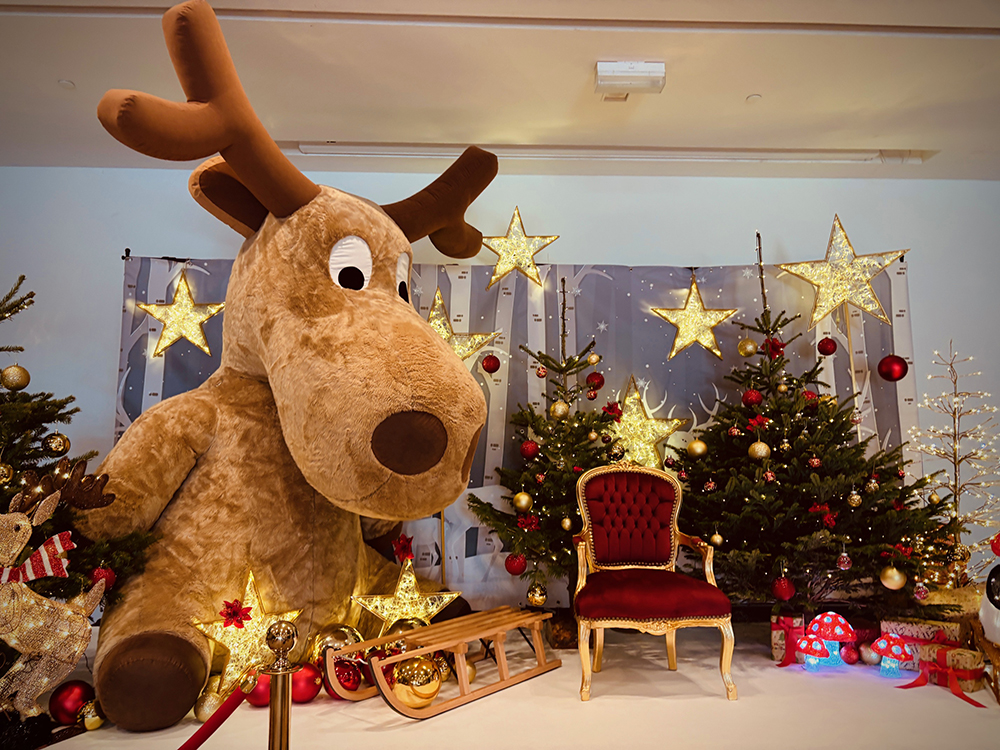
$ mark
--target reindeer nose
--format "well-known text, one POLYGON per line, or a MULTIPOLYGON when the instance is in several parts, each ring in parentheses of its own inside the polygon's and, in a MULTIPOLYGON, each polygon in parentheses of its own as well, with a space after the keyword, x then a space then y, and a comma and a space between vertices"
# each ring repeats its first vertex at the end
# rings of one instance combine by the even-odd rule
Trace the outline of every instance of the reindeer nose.
POLYGON ((382 421, 373 432, 371 440, 372 450, 379 463, 394 472, 403 475, 413 475, 422 473, 434 467, 442 458, 448 445, 448 434, 441 420, 432 414, 420 411, 407 411, 393 414, 382 421))

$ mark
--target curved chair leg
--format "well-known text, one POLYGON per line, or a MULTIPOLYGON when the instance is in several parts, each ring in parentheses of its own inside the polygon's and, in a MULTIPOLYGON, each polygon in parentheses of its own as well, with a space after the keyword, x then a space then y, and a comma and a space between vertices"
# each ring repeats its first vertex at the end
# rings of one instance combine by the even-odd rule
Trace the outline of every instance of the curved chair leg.
POLYGON ((581 701, 587 701, 590 699, 591 679, 591 666, 589 642, 591 627, 585 620, 579 620, 578 644, 582 667, 582 680, 580 692, 581 701))
POLYGON ((604 628, 595 628, 595 651, 593 663, 593 672, 600 672, 602 667, 602 663, 604 640, 604 628))
POLYGON ((677 671, 676 650, 676 629, 667 630, 666 637, 666 642, 668 661, 668 669, 672 671, 677 671))
POLYGON ((737 689, 731 675, 731 665, 734 648, 734 637, 731 622, 728 618, 726 621, 718 626, 722 636, 722 649, 720 659, 720 669, 726 689, 728 699, 732 701, 737 700, 737 689))

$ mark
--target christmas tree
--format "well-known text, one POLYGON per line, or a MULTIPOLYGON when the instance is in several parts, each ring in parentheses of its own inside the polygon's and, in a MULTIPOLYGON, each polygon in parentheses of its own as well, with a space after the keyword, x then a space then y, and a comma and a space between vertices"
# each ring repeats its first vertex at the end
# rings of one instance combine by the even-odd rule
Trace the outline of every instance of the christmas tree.
POLYGON ((605 378, 594 370, 580 384, 578 376, 600 362, 600 356, 593 352, 593 341, 574 355, 566 356, 566 287, 561 279, 560 359, 541 352, 519 347, 538 363, 536 374, 551 385, 545 399, 550 403, 547 414, 520 405, 510 419, 520 441, 521 464, 513 468, 496 467, 501 483, 512 495, 504 497, 513 512, 507 512, 470 495, 469 507, 482 523, 496 532, 508 553, 505 563, 507 572, 531 580, 527 598, 532 605, 542 606, 547 594, 545 586, 549 580, 569 577, 572 584, 576 571, 576 558, 572 537, 581 527, 575 487, 581 473, 591 468, 607 464, 610 458, 621 457, 620 448, 605 432, 621 411, 616 401, 598 410, 584 410, 581 399, 596 400, 605 378))
MULTIPOLYGON (((958 532, 959 521, 922 502, 920 495, 929 479, 909 479, 900 446, 882 451, 871 436, 859 441, 853 398, 839 404, 833 395, 820 395, 820 361, 798 376, 790 374, 784 349, 799 336, 783 341, 781 332, 800 316, 773 315, 767 307, 762 278, 763 314, 752 325, 736 322, 749 335, 738 346, 742 356, 754 358, 726 376, 742 393, 738 404, 721 401, 714 421, 682 450, 673 447, 667 462, 687 485, 683 512, 685 527, 710 539, 716 547, 715 564, 722 588, 737 601, 761 602, 773 599, 810 612, 837 603, 877 616, 909 610, 929 593, 922 574, 942 562, 946 550, 942 543, 958 532)), ((832 355, 836 342, 824 339, 819 352, 832 355)))

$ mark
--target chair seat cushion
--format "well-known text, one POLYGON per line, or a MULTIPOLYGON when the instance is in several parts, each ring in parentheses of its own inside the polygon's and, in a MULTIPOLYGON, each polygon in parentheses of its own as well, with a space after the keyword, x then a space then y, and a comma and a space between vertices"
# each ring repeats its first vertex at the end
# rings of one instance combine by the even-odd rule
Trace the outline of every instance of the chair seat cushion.
POLYGON ((584 588, 576 596, 574 604, 576 614, 585 619, 595 620, 604 619, 653 620, 698 617, 719 617, 731 614, 731 605, 727 596, 716 587, 704 581, 679 573, 660 570, 630 568, 599 571, 588 574, 584 588))

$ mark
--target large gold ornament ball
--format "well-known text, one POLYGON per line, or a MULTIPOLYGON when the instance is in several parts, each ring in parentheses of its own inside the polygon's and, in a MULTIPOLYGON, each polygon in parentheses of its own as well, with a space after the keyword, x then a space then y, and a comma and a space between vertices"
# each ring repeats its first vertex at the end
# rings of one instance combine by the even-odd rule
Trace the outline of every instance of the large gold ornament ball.
POLYGON ((928 499, 931 505, 936 505, 941 502, 941 498, 936 492, 932 492, 929 496, 928 499))
POLYGON ((568 517, 561 518, 560 524, 561 528, 565 531, 570 531, 572 528, 572 519, 568 517))
POLYGON ((99 704, 95 699, 87 702, 81 707, 77 713, 77 722, 83 725, 87 731, 93 731, 100 728, 105 723, 105 718, 99 704))
POLYGON ((12 391, 18 391, 27 387, 30 382, 30 375, 26 369, 17 364, 6 367, 0 373, 0 383, 5 388, 12 391))
POLYGON ((880 580, 885 587, 891 590, 895 591, 903 588, 907 581, 907 575, 895 567, 890 565, 883 568, 880 574, 880 580))
POLYGON ((588 434, 588 440, 591 442, 595 442, 599 439, 599 434, 595 431, 590 431, 588 434))
POLYGON ((543 607, 547 600, 547 590, 542 584, 534 583, 527 589, 527 600, 530 605, 536 607, 543 607))
POLYGON ((0 485, 6 485, 13 479, 15 471, 11 465, 4 463, 0 463, 0 485))
POLYGON ((441 674, 433 659, 422 656, 417 656, 398 663, 394 666, 394 678, 393 693, 403 704, 411 708, 423 708, 430 705, 439 692, 442 680, 441 674))
POLYGON ((205 691, 197 700, 194 709, 195 717, 199 722, 204 723, 209 719, 222 704, 226 698, 216 692, 205 691))
POLYGON ((444 682, 451 678, 453 673, 452 668, 444 652, 438 651, 433 653, 432 659, 437 667, 441 676, 441 681, 444 682))
POLYGON ((298 635, 297 628, 293 623, 284 620, 280 620, 270 626, 265 637, 265 642, 268 648, 273 652, 277 654, 286 654, 292 650, 296 643, 298 635))
POLYGON ((700 458, 706 455, 708 451, 708 445, 702 440, 696 439, 689 442, 687 446, 687 451, 688 455, 694 458, 700 458))
POLYGON ((847 501, 851 508, 855 508, 859 507, 862 503, 862 499, 861 495, 856 492, 851 492, 848 497, 847 501))
POLYGON ((513 506, 518 512, 523 513, 530 511, 533 505, 533 498, 527 493, 522 491, 517 493, 513 497, 513 506))
POLYGON ((51 453, 57 456, 62 456, 69 452, 71 445, 69 438, 63 434, 56 432, 45 437, 43 441, 46 449, 51 453))
POLYGON ((568 416, 570 409, 569 405, 565 401, 559 400, 550 405, 550 414, 553 418, 561 420, 568 416))
POLYGON ((769 446, 765 443, 761 441, 757 441, 749 446, 748 455, 755 460, 763 460, 769 457, 771 453, 769 446))
POLYGON ((588 364, 592 366, 597 365, 601 361, 601 357, 596 353, 591 353, 587 359, 588 364))
POLYGON ((340 650, 365 640, 358 630, 343 623, 334 622, 321 627, 312 640, 309 649, 309 659, 314 663, 324 656, 325 650, 329 648, 340 650))
POLYGON ((717 547, 721 547, 724 541, 722 536, 716 532, 710 538, 710 542, 713 546, 717 547))
MULTIPOLYGON (((410 617, 396 620, 390 624, 383 635, 387 636, 394 635, 400 635, 428 625, 423 619, 410 617)), ((407 643, 403 638, 385 645, 403 651, 407 651, 407 643)))
POLYGON ((741 356, 746 357, 750 357, 757 353, 758 349, 758 346, 756 342, 750 338, 745 338, 738 343, 738 351, 741 356))
POLYGON ((862 661, 866 664, 872 666, 876 666, 880 664, 882 657, 873 651, 870 643, 862 643, 859 647, 859 653, 862 661))

